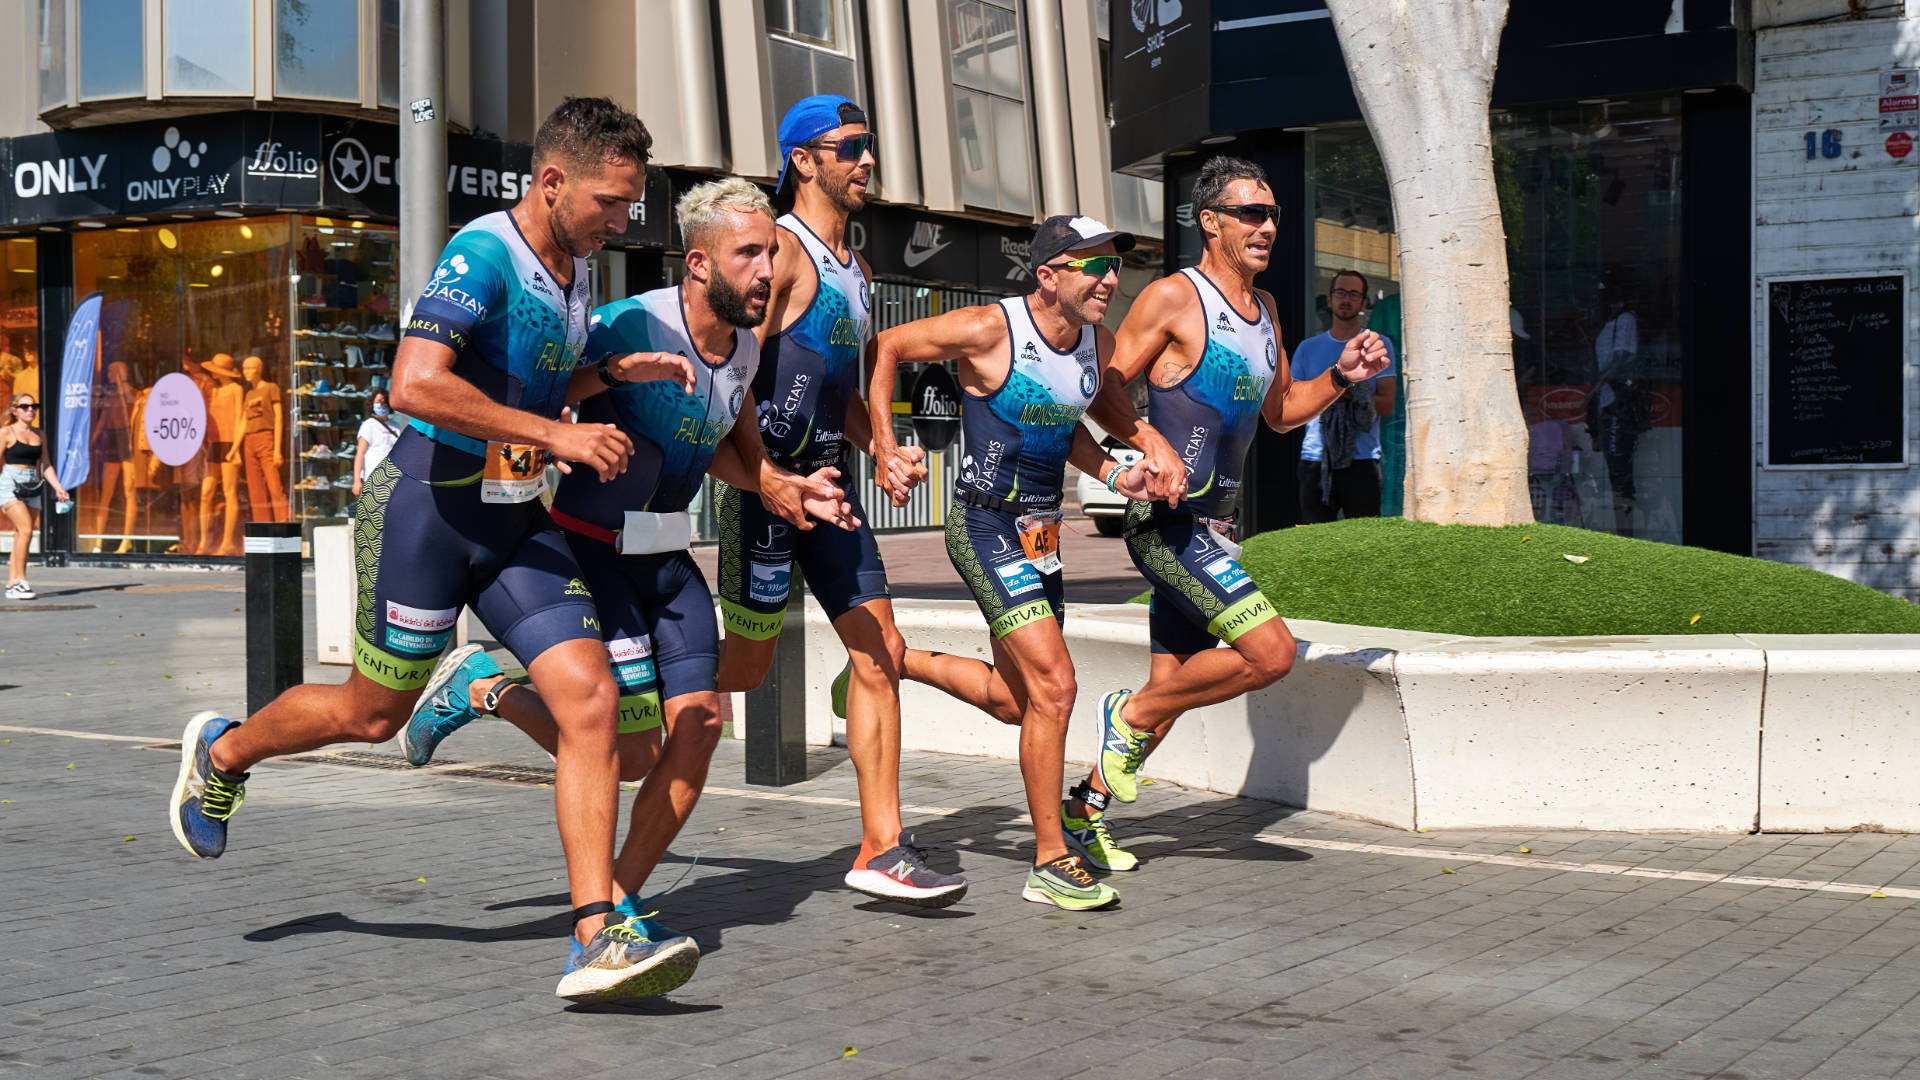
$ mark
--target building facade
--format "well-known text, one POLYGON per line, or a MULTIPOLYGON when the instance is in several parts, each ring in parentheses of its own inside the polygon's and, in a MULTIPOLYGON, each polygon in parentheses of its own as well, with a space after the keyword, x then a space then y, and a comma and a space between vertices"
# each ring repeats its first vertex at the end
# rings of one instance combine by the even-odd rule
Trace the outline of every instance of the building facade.
MULTIPOLYGON (((101 294, 100 358, 87 391, 90 470, 73 515, 45 515, 42 549, 92 558, 193 559, 237 555, 239 526, 250 520, 342 521, 350 500, 354 434, 390 373, 399 309, 396 242, 399 0, 0 0, 0 120, 0 244, 7 256, 0 310, 0 389, 44 396, 48 433, 57 435, 64 413, 55 375, 70 314, 91 293, 101 294), (152 434, 182 408, 199 419, 192 454, 152 434)), ((1052 212, 1089 212, 1157 238, 1163 201, 1156 182, 1112 173, 1105 151, 1104 8, 1089 0, 652 0, 445 0, 450 228, 512 204, 530 181, 530 143, 540 118, 566 94, 606 95, 637 110, 656 137, 654 167, 625 237, 592 259, 595 302, 675 281, 680 243, 670 212, 676 193, 708 176, 733 173, 770 185, 780 166, 775 137, 779 114, 805 94, 840 91, 866 103, 882 141, 874 204, 853 222, 850 239, 874 267, 879 325, 1030 288, 1026 243, 1034 222, 1052 212)), ((938 524, 940 500, 930 492, 882 525, 938 524)), ((1151 278, 1158 245, 1148 244, 1129 280, 1151 278)))

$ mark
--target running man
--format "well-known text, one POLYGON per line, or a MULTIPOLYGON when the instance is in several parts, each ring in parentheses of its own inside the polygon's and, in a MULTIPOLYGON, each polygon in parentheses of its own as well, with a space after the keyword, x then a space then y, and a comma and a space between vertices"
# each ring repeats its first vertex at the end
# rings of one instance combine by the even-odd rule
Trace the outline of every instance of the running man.
MULTIPOLYGON (((1253 286, 1254 276, 1267 268, 1277 227, 1278 208, 1261 167, 1242 159, 1216 156, 1203 165, 1193 196, 1205 242, 1201 263, 1144 288, 1122 324, 1105 383, 1121 386, 1147 373, 1150 422, 1177 441, 1190 478, 1184 501, 1132 502, 1124 533, 1133 563, 1151 584, 1149 681, 1141 691, 1115 690, 1101 700, 1102 740, 1095 770, 1071 791, 1066 813, 1067 842, 1102 870, 1134 870, 1138 859, 1115 842, 1103 816, 1109 800, 1135 801, 1139 766, 1183 712, 1268 686, 1289 673, 1296 655, 1295 640, 1269 601, 1240 566, 1236 514, 1245 457, 1261 420, 1282 433, 1307 423, 1352 387, 1380 374, 1391 362, 1384 339, 1367 330, 1348 338, 1325 376, 1295 383, 1280 345, 1273 296, 1253 286)), ((1135 414, 1104 395, 1092 411, 1095 421, 1126 439, 1135 414)))
MULTIPOLYGON (((1020 727, 1020 760, 1038 851, 1022 894, 1026 899, 1076 910, 1106 907, 1119 899, 1112 887, 1095 880, 1064 841, 1061 820, 1065 735, 1076 692, 1075 673, 1061 628, 1064 617, 1062 566, 1058 549, 1064 467, 1069 461, 1131 499, 1150 497, 1151 464, 1125 469, 1105 454, 1080 419, 1097 394, 1121 394, 1118 385, 1103 392, 1099 370, 1112 354, 1115 337, 1100 325, 1117 284, 1120 255, 1135 239, 1086 217, 1054 216, 1039 226, 1031 246, 1036 286, 1032 294, 965 308, 891 329, 879 336, 868 398, 877 460, 888 464, 899 450, 893 439, 889 412, 899 365, 959 358, 965 456, 946 526, 948 556, 974 594, 990 629, 994 664, 943 654, 908 651, 905 673, 1020 727)), ((1111 411, 1128 408, 1122 396, 1111 411)))
MULTIPOLYGON (((860 851, 844 880, 850 887, 875 898, 913 902, 960 899, 965 884, 930 869, 911 833, 903 832, 899 807, 899 682, 905 645, 895 625, 884 568, 857 491, 845 496, 862 522, 856 531, 794 528, 748 493, 723 483, 716 491, 720 538, 720 599, 727 632, 720 665, 720 692, 746 691, 759 686, 772 663, 796 561, 849 653, 850 672, 844 707, 849 753, 856 767, 863 832, 860 851)), ((864 206, 878 147, 861 108, 842 96, 818 95, 797 102, 782 119, 778 136, 785 159, 776 191, 791 185, 794 209, 777 220, 781 231, 767 321, 761 325, 762 361, 753 383, 761 437, 775 464, 803 476, 827 467, 848 472, 847 445, 870 449, 867 415, 859 408, 860 362, 870 331, 869 269, 845 241, 847 217, 864 206)), ((893 458, 893 468, 877 470, 897 501, 925 470, 917 447, 893 458)))
MULTIPOLYGON (((655 948, 613 913, 611 853, 618 794, 615 755, 615 694, 595 610, 565 539, 539 502, 548 458, 590 468, 604 481, 621 475, 632 451, 631 440, 612 425, 566 423, 565 405, 603 387, 604 373, 575 368, 588 332, 587 255, 626 227, 629 204, 642 198, 650 137, 641 121, 604 98, 568 98, 541 124, 534 148, 535 184, 512 210, 484 215, 455 234, 418 301, 396 356, 392 400, 415 420, 367 482, 356 511, 357 606, 354 669, 345 684, 297 686, 242 723, 204 712, 187 723, 169 811, 175 836, 198 858, 218 858, 253 764, 341 742, 382 742, 405 725, 463 606, 472 606, 496 638, 522 660, 560 721, 555 799, 572 900, 575 955, 555 992, 569 998, 614 994, 629 980, 644 979, 655 948)), ((606 365, 619 380, 663 378, 692 383, 688 361, 655 353, 615 358, 606 365)))
MULTIPOLYGON (((681 197, 676 210, 687 247, 684 283, 613 302, 595 311, 585 353, 589 365, 609 356, 660 352, 697 359, 692 393, 669 381, 622 383, 583 405, 582 420, 612 424, 633 437, 635 450, 626 473, 604 484, 578 473, 562 481, 552 509, 594 597, 619 694, 618 747, 621 781, 645 780, 634 800, 629 832, 613 868, 621 915, 663 954, 650 981, 624 988, 629 997, 665 993, 691 977, 700 953, 694 940, 654 919, 640 890, 697 803, 721 729, 716 681, 718 634, 709 586, 687 550, 692 528, 687 509, 708 469, 744 490, 761 491, 786 512, 802 503, 822 519, 852 528, 833 470, 822 470, 811 482, 768 464, 753 424, 734 426, 739 415, 753 416, 749 389, 760 347, 751 330, 766 316, 777 236, 771 206, 760 190, 742 179, 727 179, 698 185, 681 197)), ((477 643, 451 653, 441 663, 400 739, 411 764, 426 765, 442 740, 484 712, 509 720, 553 753, 560 729, 539 696, 506 679, 477 643)))

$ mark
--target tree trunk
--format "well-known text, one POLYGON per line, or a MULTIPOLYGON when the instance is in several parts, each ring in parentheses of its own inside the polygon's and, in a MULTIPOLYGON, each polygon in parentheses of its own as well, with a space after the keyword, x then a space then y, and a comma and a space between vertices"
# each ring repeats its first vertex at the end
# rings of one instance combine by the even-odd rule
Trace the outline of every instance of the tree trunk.
POLYGON ((1505 525, 1532 521, 1526 466, 1527 432, 1513 376, 1505 238, 1494 177, 1489 108, 1499 42, 1507 11, 1507 0, 1326 0, 1355 91, 1389 179, 1401 267, 1405 363, 1400 374, 1407 399, 1407 517, 1431 522, 1505 525))

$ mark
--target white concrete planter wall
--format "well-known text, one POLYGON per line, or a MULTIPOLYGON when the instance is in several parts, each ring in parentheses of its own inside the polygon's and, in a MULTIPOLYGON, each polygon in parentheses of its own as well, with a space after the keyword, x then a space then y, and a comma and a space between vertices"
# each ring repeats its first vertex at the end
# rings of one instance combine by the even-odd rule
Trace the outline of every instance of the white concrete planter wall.
MULTIPOLYGON (((1258 694, 1188 714, 1149 763, 1146 774, 1190 786, 1303 806, 1406 828, 1504 827, 1713 831, 1850 829, 1864 825, 1920 832, 1920 636, 1714 636, 1548 639, 1468 638, 1303 621, 1290 623, 1301 647, 1290 677, 1258 694)), ((1105 690, 1144 683, 1148 656, 1144 605, 1073 606, 1066 625, 1081 688, 1069 731, 1068 759, 1084 765, 1096 750, 1098 700, 1105 690)), ((903 748, 1006 758, 1009 785, 1016 785, 1017 732, 925 686, 903 688, 903 748)), ((986 659, 985 625, 970 601, 910 601, 895 608, 908 645, 986 659)), ((843 735, 828 706, 828 685, 845 658, 820 608, 808 606, 808 737, 821 745, 843 735)))

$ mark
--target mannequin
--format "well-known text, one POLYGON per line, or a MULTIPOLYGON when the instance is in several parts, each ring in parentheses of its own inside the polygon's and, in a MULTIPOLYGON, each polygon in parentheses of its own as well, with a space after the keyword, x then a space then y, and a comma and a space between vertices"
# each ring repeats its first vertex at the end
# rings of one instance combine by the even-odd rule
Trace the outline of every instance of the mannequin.
MULTIPOLYGON (((178 514, 179 543, 168 549, 170 553, 194 555, 203 553, 203 536, 200 517, 200 493, 207 474, 207 433, 203 432, 200 446, 188 461, 172 469, 172 481, 175 485, 178 514)), ((203 400, 203 406, 210 415, 211 409, 212 380, 205 374, 201 365, 189 358, 182 365, 184 373, 196 383, 203 400)))
POLYGON ((220 352, 204 363, 203 370, 215 381, 208 412, 207 474, 201 486, 200 516, 201 554, 238 555, 243 552, 237 538, 241 461, 239 440, 244 428, 244 392, 239 382, 241 375, 230 355, 220 352), (221 543, 215 548, 212 538, 212 516, 217 483, 219 496, 224 499, 224 526, 221 543))
POLYGON ((248 387, 244 396, 244 431, 241 453, 245 466, 253 521, 282 522, 288 519, 282 476, 285 464, 284 411, 280 386, 265 378, 265 361, 257 355, 249 355, 244 359, 242 370, 248 387))
POLYGON ((90 453, 97 484, 83 533, 95 536, 94 552, 106 551, 106 529, 116 495, 125 506, 120 534, 124 537, 115 553, 131 552, 131 531, 133 522, 134 474, 132 463, 131 409, 134 393, 129 381, 129 368, 124 362, 115 360, 106 364, 104 380, 96 392, 93 404, 94 416, 90 453))

